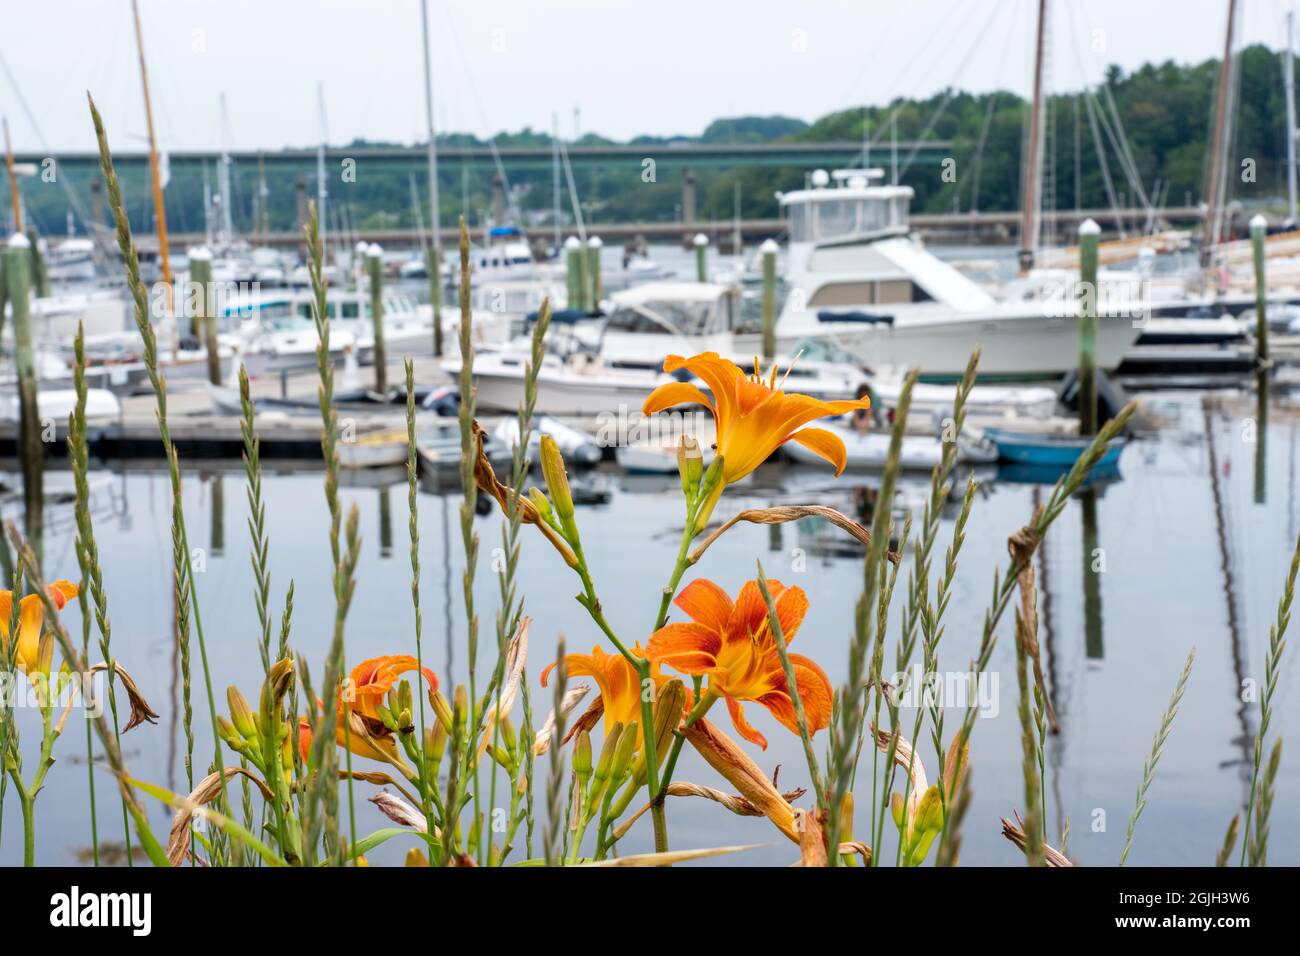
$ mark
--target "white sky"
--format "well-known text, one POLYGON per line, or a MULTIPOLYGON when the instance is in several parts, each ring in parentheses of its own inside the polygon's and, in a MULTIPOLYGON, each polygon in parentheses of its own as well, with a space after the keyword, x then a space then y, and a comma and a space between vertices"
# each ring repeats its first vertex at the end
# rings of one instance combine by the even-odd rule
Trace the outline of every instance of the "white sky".
MULTIPOLYGON (((809 120, 846 106, 886 102, 893 95, 924 95, 945 87, 1028 90, 1035 0, 432 0, 430 7, 438 128, 487 135, 500 129, 547 128, 557 112, 562 135, 572 136, 578 106, 581 129, 621 139, 640 133, 697 134, 713 118, 743 114, 785 114, 809 120)), ((159 135, 169 149, 216 148, 222 140, 218 97, 228 98, 231 147, 243 149, 315 144, 320 139, 316 85, 324 83, 329 139, 423 140, 424 116, 419 0, 140 0, 159 135)), ((144 123, 129 0, 5 0, 0 17, 0 48, 52 151, 94 148, 83 91, 93 91, 118 149, 139 145, 144 123)), ((1227 0, 1052 0, 1051 87, 1069 90, 1096 79, 1111 61, 1129 69, 1149 60, 1193 62, 1220 54, 1227 0)), ((1243 0, 1241 42, 1281 43, 1287 0, 1243 0)), ((6 78, 0 75, 0 113, 8 116, 16 150, 37 150, 42 146, 6 78)))

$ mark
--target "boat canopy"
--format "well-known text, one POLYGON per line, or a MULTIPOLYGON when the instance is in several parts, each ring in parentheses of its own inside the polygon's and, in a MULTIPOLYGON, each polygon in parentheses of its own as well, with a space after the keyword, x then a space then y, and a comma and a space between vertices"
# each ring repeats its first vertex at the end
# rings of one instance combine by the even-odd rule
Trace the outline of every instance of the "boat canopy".
POLYGON ((733 324, 735 296, 731 287, 712 283, 651 282, 612 295, 606 330, 613 332, 651 334, 673 334, 700 335, 730 330, 733 324))
POLYGON ((781 205, 787 209, 790 222, 790 235, 792 243, 825 243, 848 242, 908 232, 909 205, 915 191, 905 186, 869 185, 870 179, 864 171, 857 171, 859 175, 848 175, 851 171, 837 171, 835 177, 839 185, 833 188, 815 187, 777 195, 781 205))

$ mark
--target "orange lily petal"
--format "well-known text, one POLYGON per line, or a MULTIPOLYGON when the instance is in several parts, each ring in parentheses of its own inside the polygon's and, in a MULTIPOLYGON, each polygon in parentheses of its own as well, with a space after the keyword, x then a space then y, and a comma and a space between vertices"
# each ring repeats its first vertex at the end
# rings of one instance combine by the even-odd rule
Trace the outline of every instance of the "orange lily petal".
MULTIPOLYGON (((810 735, 829 726, 833 696, 833 692, 829 680, 821 669, 812 661, 798 655, 790 655, 796 682, 807 720, 810 735)), ((758 701, 780 722, 794 733, 800 733, 792 699, 787 690, 781 689, 762 696, 758 701)), ((783 678, 782 685, 786 686, 783 678)))
POLYGON ((703 391, 693 384, 686 382, 671 382, 656 387, 645 400, 642 411, 647 415, 683 404, 702 404, 714 412, 714 405, 703 391))
POLYGON ((828 430, 817 428, 805 428, 792 435, 791 439, 834 465, 837 478, 844 471, 847 464, 847 454, 845 445, 841 438, 828 430))
POLYGON ((721 648, 721 641, 717 631, 695 623, 672 623, 653 633, 648 643, 647 652, 650 658, 689 675, 703 675, 716 666, 718 653, 721 648))
POLYGON ((809 601, 802 588, 796 586, 783 589, 780 594, 772 593, 783 638, 787 644, 792 642, 809 608, 809 601))
POLYGON ((726 700, 728 709, 735 727, 742 737, 758 745, 761 749, 766 750, 767 746, 766 738, 746 721, 741 704, 729 696, 726 700))
MULTIPOLYGON (((758 634, 767 621, 767 607, 756 581, 751 580, 745 583, 737 597, 727 624, 727 640, 748 642, 754 634, 758 634)), ((786 587, 778 580, 768 580, 769 593, 778 601, 786 587)))
POLYGON ((684 588, 674 601, 692 620, 708 628, 719 631, 725 628, 732 610, 732 602, 729 596, 720 586, 708 579, 699 578, 692 581, 684 588))
POLYGON ((20 599, 20 619, 17 643, 16 661, 20 669, 29 674, 34 671, 38 663, 40 640, 44 622, 44 605, 39 596, 32 594, 20 599))
POLYGON ((713 394, 715 417, 719 435, 727 431, 731 422, 740 415, 736 396, 737 382, 744 377, 740 369, 713 352, 699 354, 688 359, 675 355, 669 355, 664 362, 664 371, 671 373, 684 367, 706 383, 713 394))

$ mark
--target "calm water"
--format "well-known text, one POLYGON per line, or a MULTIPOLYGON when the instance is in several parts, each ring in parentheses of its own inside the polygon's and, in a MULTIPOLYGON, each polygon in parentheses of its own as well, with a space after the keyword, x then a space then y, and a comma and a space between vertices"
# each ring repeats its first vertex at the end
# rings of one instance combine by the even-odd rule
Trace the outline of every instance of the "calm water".
MULTIPOLYGON (((1243 679, 1262 680, 1264 647, 1297 527, 1296 476, 1300 411, 1279 401, 1267 429, 1265 503, 1255 503, 1254 445, 1243 440, 1247 401, 1207 412, 1199 395, 1151 397, 1164 422, 1159 434, 1125 449, 1119 479, 1097 494, 1100 606, 1087 613, 1082 508, 1072 501, 1046 540, 1040 572, 1044 660, 1064 731, 1049 747, 1049 813, 1053 833, 1071 821, 1070 850, 1089 865, 1116 861, 1149 743, 1190 646, 1197 647, 1197 663, 1137 834, 1132 863, 1208 865, 1231 816, 1245 800, 1247 754, 1259 712, 1238 698, 1243 679), (1212 481, 1209 438, 1213 444, 1218 482, 1212 481)), ((164 471, 104 469, 97 522, 117 651, 163 719, 126 737, 130 766, 139 776, 184 790, 183 740, 177 718, 171 616, 168 482, 164 471)), ((861 557, 832 529, 809 521, 779 530, 741 525, 716 544, 697 570, 735 593, 761 557, 768 575, 805 588, 813 606, 797 639, 798 650, 820 661, 837 685, 844 675, 853 601, 860 587, 861 557)), ((232 461, 229 471, 189 472, 184 485, 191 543, 205 549, 206 568, 197 578, 217 689, 236 682, 253 699, 260 679, 242 476, 232 461)), ((585 542, 609 616, 624 636, 644 637, 676 548, 680 508, 675 479, 633 479, 611 472, 612 501, 580 513, 585 542)), ((413 651, 405 487, 400 475, 391 488, 347 488, 344 499, 360 507, 363 553, 348 631, 349 659, 413 651)), ((298 586, 292 639, 320 672, 332 620, 325 514, 320 473, 275 473, 265 479, 276 615, 290 577, 298 586)), ((1014 660, 1008 619, 991 664, 997 714, 978 721, 973 738, 974 801, 965 826, 965 861, 1016 865, 1020 857, 1000 835, 998 820, 1021 802, 1014 660)), ((1048 489, 1004 480, 991 471, 974 507, 941 649, 941 669, 961 671, 975 652, 994 563, 1005 565, 1007 534, 1023 523, 1048 489)), ((426 657, 440 670, 464 673, 464 621, 459 597, 458 495, 420 494, 426 657)), ((537 534, 524 533, 522 590, 534 625, 530 666, 533 683, 563 633, 570 649, 588 650, 599 638, 573 597, 577 583, 537 534)), ((83 726, 73 719, 38 805, 39 862, 71 863, 88 843, 83 726)), ((702 800, 677 800, 669 808, 676 847, 764 841, 744 862, 788 863, 795 851, 761 820, 737 818, 702 800)), ((872 477, 847 475, 836 483, 822 469, 768 465, 723 500, 726 508, 815 500, 850 510, 872 477)), ((1300 780, 1300 761, 1291 753, 1282 765, 1273 825, 1272 862, 1300 864, 1300 805, 1290 798, 1300 780)), ((797 739, 753 704, 746 712, 772 745, 756 758, 789 785, 804 782, 806 771, 797 739)), ((491 642, 496 583, 488 569, 501 518, 494 514, 476 519, 483 546, 477 595, 486 644, 491 642)), ((1274 733, 1300 741, 1294 651, 1283 660, 1274 733)), ((48 575, 77 577, 66 513, 47 542, 48 575)), ((0 862, 20 859, 18 805, 6 803, 0 862)), ((687 748, 678 778, 724 786, 687 748)), ((208 755, 206 705, 195 674, 197 755, 208 755)), ((116 833, 113 800, 101 801, 101 833, 116 833)), ((358 823, 366 832, 384 822, 362 799, 358 823)), ((648 820, 626 840, 628 851, 649 844, 648 820)), ((374 855, 396 861, 407 847, 393 842, 374 855)), ((903 498, 918 499, 924 490, 921 479, 905 483, 903 498)), ((20 716, 27 744, 36 738, 33 713, 20 716)), ((869 789, 858 788, 859 821, 869 813, 869 789)), ((64 615, 75 634, 81 626, 75 604, 64 615)), ((935 761, 927 743, 920 750, 932 780, 935 761)), ((950 534, 955 508, 944 517, 941 546, 950 534)), ((165 832, 168 814, 155 807, 157 826, 165 832)))

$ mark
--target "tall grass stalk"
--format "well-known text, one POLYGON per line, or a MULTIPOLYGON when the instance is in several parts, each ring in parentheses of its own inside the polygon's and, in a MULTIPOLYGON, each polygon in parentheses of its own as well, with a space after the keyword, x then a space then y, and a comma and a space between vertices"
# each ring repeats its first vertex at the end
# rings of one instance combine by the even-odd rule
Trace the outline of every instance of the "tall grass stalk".
POLYGON ((1014 615, 1016 638, 1016 673, 1018 693, 1017 713, 1021 727, 1023 785, 1025 811, 1022 824, 1026 839, 1025 854, 1030 866, 1035 867, 1045 866, 1042 831, 1045 820, 1040 814, 1040 790, 1038 734, 1031 714, 1029 666, 1029 646, 1034 637, 1031 631, 1036 628, 1036 617, 1032 612, 1034 593, 1032 586, 1027 588, 1022 579, 1021 587, 1025 590, 1022 600, 1024 609, 1017 609, 1014 615))
MULTIPOLYGON (((0 715, 3 719, 3 736, 0 740, 0 837, 2 837, 3 811, 11 773, 15 776, 16 784, 21 786, 21 779, 17 774, 21 761, 20 741, 14 708, 15 701, 8 694, 0 695, 0 715)), ((6 680, 16 684, 18 678, 17 661, 18 642, 12 638, 19 633, 20 605, 18 598, 21 593, 22 579, 19 557, 11 556, 9 570, 11 599, 9 617, 7 623, 10 639, 0 646, 0 656, 4 663, 3 674, 6 680)))
MULTIPOLYGON (((523 600, 519 597, 516 579, 520 552, 519 534, 522 522, 521 489, 531 467, 528 453, 537 398, 537 380, 545 353, 545 338, 551 318, 551 306, 548 298, 541 303, 532 332, 530 354, 524 370, 522 399, 518 407, 518 439, 512 451, 512 478, 506 504, 506 519, 502 528, 502 544, 505 557, 498 570, 500 605, 496 615, 498 658, 492 682, 494 688, 500 683, 510 638, 517 628, 523 613, 523 600)), ((517 799, 520 766, 511 776, 512 802, 506 845, 517 827, 515 804, 517 799)), ((496 766, 488 764, 491 775, 489 805, 496 808, 496 766)), ((493 749, 498 745, 501 719, 508 719, 508 714, 499 714, 493 725, 493 749)), ((521 676, 521 685, 527 694, 527 671, 521 676)), ((484 840, 479 845, 490 845, 490 841, 484 840)), ((531 788, 527 799, 531 800, 531 788)))
POLYGON ((1265 738, 1272 720, 1272 700, 1276 689, 1280 671, 1279 665, 1286 646, 1285 636, 1289 626, 1298 573, 1300 569, 1300 538, 1298 538, 1277 610, 1276 618, 1270 628, 1269 647, 1265 657, 1264 689, 1261 699, 1261 714, 1259 728, 1254 740, 1251 783, 1242 835, 1241 864, 1245 865, 1248 848, 1251 844, 1252 819, 1265 744, 1265 738))
POLYGON ((213 692, 209 662, 198 599, 192 589, 193 565, 184 516, 179 459, 171 437, 167 419, 167 399, 165 379, 159 374, 156 335, 151 322, 147 295, 139 271, 139 263, 102 119, 92 98, 88 95, 88 102, 98 143, 101 168, 116 228, 117 243, 124 260, 128 287, 133 298, 135 323, 142 338, 145 368, 156 398, 156 416, 170 476, 173 500, 173 526, 174 556, 173 581, 176 593, 187 595, 186 616, 192 606, 194 631, 198 641, 207 699, 213 747, 213 770, 221 775, 222 807, 229 808, 217 722, 216 699, 213 692))
MULTIPOLYGON (((325 689, 330 698, 314 726, 312 764, 317 770, 309 792, 307 821, 308 839, 303 846, 310 863, 317 833, 324 835, 326 857, 342 863, 344 853, 339 836, 336 729, 338 708, 333 704, 340 691, 345 668, 344 628, 355 585, 354 573, 360 546, 357 534, 358 514, 354 504, 345 529, 338 490, 339 470, 337 413, 333 405, 334 373, 330 352, 330 321, 327 309, 327 285, 324 275, 324 250, 319 227, 319 214, 314 203, 309 203, 306 236, 314 322, 317 334, 318 402, 322 423, 322 454, 325 465, 324 493, 330 517, 329 537, 332 563, 332 588, 336 602, 333 631, 325 666, 325 689)), ((345 749, 351 845, 356 843, 355 810, 350 749, 345 749)), ((345 741, 350 739, 350 727, 344 722, 345 741)))
MULTIPOLYGON (((76 395, 76 406, 69 419, 67 442, 76 495, 75 516, 77 535, 75 546, 81 577, 78 598, 82 621, 82 653, 89 659, 92 618, 90 606, 93 598, 95 619, 100 633, 99 649, 107 665, 107 694, 114 734, 120 745, 120 728, 116 698, 116 671, 111 653, 111 628, 107 613, 107 600, 90 510, 88 477, 89 465, 85 411, 87 396, 83 323, 79 322, 74 348, 74 388, 76 395)), ((100 865, 94 772, 93 729, 87 721, 86 730, 93 859, 96 867, 100 865)), ((134 865, 127 808, 124 802, 121 806, 127 867, 134 865)))
POLYGON ((246 477, 246 496, 249 508, 248 525, 251 545, 250 560, 254 576, 254 597, 259 623, 258 649, 265 673, 270 671, 272 621, 269 608, 270 589, 269 542, 265 525, 265 504, 262 494, 262 475, 260 461, 260 442, 255 429, 255 407, 251 395, 247 371, 241 361, 239 371, 239 385, 241 408, 241 433, 243 444, 242 458, 246 477))
MULTIPOLYGON (((564 817, 564 788, 563 784, 565 773, 561 742, 565 733, 565 717, 563 704, 568 678, 564 640, 562 636, 558 642, 556 663, 553 674, 555 682, 553 699, 554 713, 554 729, 549 750, 550 774, 547 787, 547 819, 543 842, 545 863, 549 866, 558 865, 563 858, 562 829, 566 835, 568 829, 564 817)), ((643 735, 648 739, 652 734, 648 732, 643 735)))
POLYGON ((1155 770, 1170 732, 1189 678, 1195 658, 1194 646, 1188 655, 1183 669, 1154 738, 1151 753, 1144 764, 1142 781, 1137 792, 1135 808, 1129 820, 1124 844, 1120 854, 1118 865, 1123 866, 1131 847, 1137 822, 1146 804, 1147 793, 1154 778, 1155 770))
MULTIPOLYGON (((835 729, 828 766, 830 796, 828 846, 839 847, 841 833, 841 817, 845 796, 852 784, 856 742, 866 717, 866 699, 867 655, 871 645, 872 631, 870 613, 875 601, 880 573, 888 551, 893 499, 900 467, 901 448, 913 389, 919 374, 914 370, 905 379, 896 408, 890 444, 871 530, 872 538, 864 565, 864 586, 856 607, 854 636, 850 644, 847 678, 839 694, 838 712, 833 718, 835 729)), ((831 853, 828 858, 832 866, 839 864, 839 853, 831 853)))
MULTIPOLYGON (((406 418, 408 447, 407 464, 411 583, 411 597, 413 609, 413 621, 417 666, 417 684, 423 674, 422 627, 423 620, 420 597, 420 576, 418 502, 418 466, 413 361, 408 357, 405 362, 406 418)), ((420 759, 417 765, 421 798, 421 809, 425 818, 427 833, 435 833, 435 818, 428 775, 428 763, 426 747, 426 734, 425 693, 418 692, 419 747, 420 759)))
MULTIPOLYGON (((482 706, 477 695, 478 618, 475 609, 473 585, 476 572, 479 541, 474 525, 478 492, 474 471, 477 455, 477 443, 473 429, 476 406, 472 375, 474 354, 471 292, 470 238, 463 216, 460 221, 459 250, 461 272, 459 294, 460 318, 458 343, 461 357, 459 380, 459 424, 461 437, 460 479, 463 498, 459 511, 462 544, 466 562, 462 580, 462 591, 466 620, 468 682, 467 725, 477 727, 476 716, 482 706)), ((475 736, 460 729, 460 720, 455 720, 450 749, 453 771, 449 779, 443 833, 444 864, 450 862, 465 787, 469 773, 468 761, 475 750, 475 736)), ((477 767, 475 763, 474 808, 476 826, 479 820, 477 767)), ((454 686, 454 675, 449 675, 449 686, 454 686)))
POLYGON ((768 620, 786 681, 787 691, 793 707, 817 804, 823 811, 827 809, 827 794, 811 739, 811 735, 804 706, 775 604, 760 562, 757 562, 757 583, 767 609, 768 620))
POLYGON ((1280 764, 1282 751, 1282 739, 1278 738, 1274 743, 1264 774, 1257 800, 1254 835, 1251 846, 1249 863, 1253 867, 1262 867, 1267 865, 1267 847, 1269 836, 1269 822, 1275 795, 1275 782, 1280 764))
MULTIPOLYGON (((932 469, 930 493, 925 506, 921 533, 914 546, 914 564, 909 576, 908 602, 903 614, 903 633, 896 652, 896 672, 908 679, 919 630, 923 647, 923 682, 937 667, 939 642, 942 636, 942 619, 948 605, 957 565, 956 558, 964 538, 964 525, 973 497, 969 490, 964 503, 965 511, 956 529, 946 557, 944 572, 937 585, 934 604, 928 600, 934 545, 938 537, 943 508, 952 488, 950 481, 966 416, 966 402, 976 380, 980 351, 971 354, 955 395, 952 417, 945 423, 946 434, 939 463, 932 469)), ((888 802, 898 767, 893 758, 900 727, 900 711, 891 705, 891 745, 884 758, 886 780, 881 800, 888 802)), ((911 760, 915 761, 925 709, 918 706, 911 737, 911 760)), ((880 846, 885 815, 882 803, 882 812, 876 815, 881 831, 873 835, 873 849, 880 846)), ((903 799, 906 805, 911 790, 911 767, 909 762, 905 779, 903 799)), ((902 840, 896 848, 896 864, 901 860, 902 840)), ((881 693, 877 693, 876 718, 878 722, 881 693)), ((877 851, 873 856, 873 862, 880 858, 877 851)))
MULTIPOLYGON (((989 606, 986 610, 977 654, 970 670, 977 681, 984 674, 997 642, 997 630, 1022 571, 1031 562, 1044 535, 1064 510, 1070 499, 1105 452, 1110 441, 1120 434, 1136 410, 1136 403, 1131 402, 1103 426, 1066 475, 1059 479, 1047 502, 1037 513, 1031 524, 1019 530, 1008 541, 1012 560, 1003 572, 995 568, 989 606)), ((958 733, 957 756, 952 772, 959 775, 966 760, 966 751, 979 711, 978 701, 972 701, 967 707, 958 733)), ((952 818, 945 816, 940 842, 940 856, 944 851, 944 845, 952 836, 952 818)))

